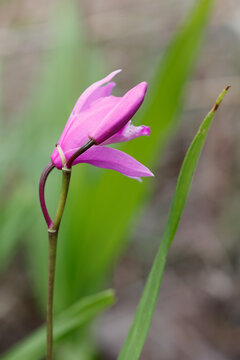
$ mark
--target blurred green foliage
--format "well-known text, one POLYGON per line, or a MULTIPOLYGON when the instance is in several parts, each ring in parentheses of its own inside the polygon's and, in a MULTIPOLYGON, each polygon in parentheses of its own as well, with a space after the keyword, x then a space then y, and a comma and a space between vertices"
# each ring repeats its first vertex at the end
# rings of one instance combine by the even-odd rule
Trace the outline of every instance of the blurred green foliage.
MULTIPOLYGON (((54 343, 58 342, 71 332, 82 327, 88 323, 97 315, 115 302, 114 294, 111 290, 107 290, 95 295, 89 296, 80 300, 62 313, 61 315, 56 318, 54 326, 54 343)), ((46 327, 44 326, 32 334, 25 340, 21 342, 8 352, 2 356, 2 360, 34 360, 42 358, 45 355, 46 327)))
MULTIPOLYGON (((38 78, 31 92, 31 106, 1 130, 0 177, 1 190, 0 219, 0 269, 4 269, 14 254, 20 242, 24 243, 27 249, 28 264, 34 293, 43 310, 45 306, 47 279, 47 232, 38 201, 38 183, 41 172, 48 161, 54 145, 57 141, 73 106, 79 95, 84 88, 114 69, 104 72, 100 53, 86 45, 84 38, 84 30, 79 23, 78 12, 74 1, 62 1, 57 3, 57 10, 53 18, 54 30, 54 48, 46 53, 43 69, 39 70, 38 78), (10 171, 4 173, 6 165, 10 171)), ((131 225, 150 193, 153 180, 148 179, 142 184, 113 172, 98 169, 85 165, 74 167, 69 195, 59 236, 59 241, 55 290, 55 306, 56 312, 62 311, 83 296, 99 289, 126 243, 131 233, 131 225)), ((153 80, 150 84, 147 98, 143 108, 135 118, 134 122, 150 125, 152 133, 150 138, 143 138, 121 145, 121 149, 135 157, 146 165, 154 168, 154 164, 160 159, 165 145, 176 126, 177 116, 182 105, 186 82, 194 64, 213 0, 200 0, 177 33, 156 70, 153 80)), ((60 180, 56 170, 47 184, 47 199, 50 210, 54 211, 58 195, 60 180)))

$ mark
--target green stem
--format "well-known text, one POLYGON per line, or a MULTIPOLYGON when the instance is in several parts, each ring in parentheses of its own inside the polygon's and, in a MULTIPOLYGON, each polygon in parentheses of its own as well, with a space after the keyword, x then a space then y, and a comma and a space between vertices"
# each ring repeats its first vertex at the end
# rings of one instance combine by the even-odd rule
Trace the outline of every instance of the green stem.
POLYGON ((51 231, 50 229, 48 233, 49 235, 49 262, 48 279, 48 283, 47 306, 46 318, 47 338, 47 352, 46 359, 48 360, 52 360, 53 336, 53 298, 54 286, 55 270, 56 256, 57 242, 57 238, 58 234, 56 230, 51 231))
POLYGON ((62 217, 66 201, 68 192, 71 174, 71 169, 63 167, 62 170, 62 183, 59 201, 57 210, 55 218, 51 227, 51 230, 55 230, 58 231, 62 217))
POLYGON ((59 201, 57 210, 55 218, 52 225, 48 230, 49 238, 49 262, 48 283, 47 306, 46 320, 47 332, 47 349, 46 360, 52 360, 53 350, 53 300, 54 288, 55 272, 56 256, 57 244, 58 232, 64 209, 66 202, 69 186, 71 174, 71 169, 62 168, 62 183, 59 201))

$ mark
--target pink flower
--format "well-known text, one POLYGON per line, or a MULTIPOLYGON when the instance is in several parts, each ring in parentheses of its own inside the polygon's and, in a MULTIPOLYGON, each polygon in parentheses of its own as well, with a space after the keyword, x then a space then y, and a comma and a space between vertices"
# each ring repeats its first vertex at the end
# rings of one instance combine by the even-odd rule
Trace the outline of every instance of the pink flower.
POLYGON ((140 83, 129 91, 122 97, 116 97, 111 94, 116 83, 110 82, 114 76, 122 70, 117 70, 106 77, 87 88, 79 98, 69 118, 58 143, 59 147, 54 149, 51 159, 53 163, 58 169, 62 169, 62 160, 60 153, 64 154, 67 162, 72 155, 91 139, 94 141, 95 145, 90 148, 74 160, 73 165, 80 163, 87 163, 98 167, 115 170, 129 177, 137 178, 147 176, 153 176, 151 171, 132 157, 121 151, 113 148, 107 147, 106 145, 114 143, 127 141, 143 135, 150 135, 150 128, 146 126, 135 126, 131 124, 131 119, 139 108, 143 102, 147 88, 147 82, 140 83))

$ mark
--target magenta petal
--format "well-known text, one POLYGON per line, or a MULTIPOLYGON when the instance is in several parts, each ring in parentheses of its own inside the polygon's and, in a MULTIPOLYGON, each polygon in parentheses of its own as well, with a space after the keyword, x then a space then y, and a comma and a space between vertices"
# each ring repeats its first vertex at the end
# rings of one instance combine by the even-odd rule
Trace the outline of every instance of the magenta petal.
POLYGON ((145 135, 149 136, 151 131, 149 127, 144 125, 139 126, 135 126, 131 124, 130 120, 123 128, 114 135, 101 144, 102 145, 117 143, 124 142, 131 140, 140 136, 145 136, 145 135))
POLYGON ((102 79, 94 83, 85 90, 79 98, 73 110, 73 112, 77 112, 78 113, 81 111, 86 109, 87 105, 90 105, 91 102, 96 100, 97 99, 102 96, 106 96, 111 94, 111 91, 109 92, 113 88, 115 84, 113 82, 109 87, 109 83, 107 86, 103 87, 106 90, 102 90, 102 86, 103 85, 109 82, 120 72, 121 72, 121 69, 119 69, 109 74, 109 75, 102 79), (102 91, 105 92, 105 93, 102 93, 102 91))
MULTIPOLYGON (((136 178, 153 176, 152 172, 146 167, 129 155, 119 150, 113 148, 101 146, 94 146, 88 150, 76 159, 73 164, 83 163, 87 163, 101 168, 110 169, 117 171, 121 173, 126 176, 136 178)), ((77 150, 74 149, 65 155, 68 157, 77 150)))
POLYGON ((100 123, 95 129, 89 132, 89 136, 94 140, 96 144, 101 144, 120 130, 133 116, 141 105, 144 99, 147 88, 147 82, 142 82, 130 90, 123 96, 119 102, 107 115, 100 123))
POLYGON ((77 101, 71 114, 66 124, 64 129, 58 142, 61 145, 69 129, 72 125, 76 118, 75 118, 74 114, 76 114, 85 109, 94 101, 101 97, 110 95, 115 84, 114 82, 110 83, 105 86, 101 86, 112 80, 114 76, 116 76, 120 71, 121 73, 121 69, 119 69, 109 74, 109 75, 102 79, 94 83, 85 90, 82 94, 77 101))
MULTIPOLYGON (((97 88, 85 99, 84 100, 83 96, 85 93, 85 92, 82 94, 74 107, 73 111, 72 112, 73 115, 78 114, 82 111, 86 110, 87 109, 91 106, 93 102, 101 98, 106 97, 111 95, 113 90, 116 85, 116 83, 115 82, 111 82, 103 86, 101 86, 97 88)), ((94 86, 96 84, 95 82, 94 86)), ((87 91, 89 89, 88 87, 87 91)))
MULTIPOLYGON (((106 115, 121 99, 113 96, 106 96, 108 97, 103 97, 95 101, 93 106, 86 110, 72 117, 74 120, 67 132, 65 132, 63 141, 61 144, 60 140, 58 143, 61 147, 68 161, 67 153, 72 149, 78 150, 82 146, 89 140, 89 132, 93 129, 98 126, 98 124, 106 115)), ((52 154, 51 158, 56 167, 60 169, 62 168, 62 163, 59 154, 58 150, 55 148, 52 154)))
POLYGON ((59 153, 56 147, 55 148, 51 156, 51 160, 54 165, 59 169, 61 170, 62 168, 62 164, 61 157, 60 159, 59 153))
POLYGON ((121 98, 113 96, 106 96, 108 97, 103 97, 93 102, 95 103, 87 109, 75 115, 76 118, 74 122, 68 132, 65 136, 62 146, 63 151, 65 152, 73 148, 77 148, 83 146, 89 139, 89 133, 95 129, 98 126, 102 119, 104 119, 111 110, 113 108, 120 102, 121 98))

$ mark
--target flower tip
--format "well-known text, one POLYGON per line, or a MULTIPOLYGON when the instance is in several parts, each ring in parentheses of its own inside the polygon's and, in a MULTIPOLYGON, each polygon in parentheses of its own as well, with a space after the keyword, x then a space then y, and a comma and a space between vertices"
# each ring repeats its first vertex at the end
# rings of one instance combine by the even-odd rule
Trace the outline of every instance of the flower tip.
POLYGON ((148 168, 148 173, 144 176, 149 177, 154 177, 155 176, 148 168))
MULTIPOLYGON (((144 175, 142 175, 140 176, 147 177, 153 177, 155 176, 148 168, 144 175)), ((134 179, 142 183, 143 181, 142 177, 131 177, 134 179)))
POLYGON ((148 85, 147 82, 144 81, 140 83, 136 86, 143 95, 144 96, 145 96, 147 89, 148 85))
POLYGON ((140 83, 146 90, 148 85, 146 81, 143 81, 140 83))
POLYGON ((147 83, 145 82, 141 82, 131 89, 125 94, 123 98, 130 98, 132 103, 137 104, 138 104, 138 109, 144 100, 147 89, 147 83))
POLYGON ((122 71, 122 69, 118 69, 114 71, 109 75, 111 75, 115 76, 116 75, 122 71))
POLYGON ((153 177, 155 176, 151 171, 150 169, 144 166, 144 168, 141 175, 138 176, 140 177, 153 177))

